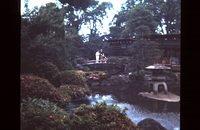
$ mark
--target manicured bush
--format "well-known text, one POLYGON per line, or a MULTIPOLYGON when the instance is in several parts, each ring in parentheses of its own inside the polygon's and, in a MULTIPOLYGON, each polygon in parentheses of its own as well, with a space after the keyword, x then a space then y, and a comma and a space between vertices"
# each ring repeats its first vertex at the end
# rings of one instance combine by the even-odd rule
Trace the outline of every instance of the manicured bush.
POLYGON ((72 123, 72 129, 112 129, 124 129, 137 130, 137 126, 131 122, 131 120, 126 117, 125 114, 121 113, 120 110, 117 109, 116 106, 107 106, 106 104, 102 103, 103 104, 98 104, 94 106, 90 106, 82 105, 78 108, 75 110, 74 117, 71 119, 72 123))
POLYGON ((108 74, 106 72, 102 71, 87 71, 86 73, 85 71, 86 78, 89 79, 99 80, 103 80, 107 78, 108 76, 108 74))
POLYGON ((87 85, 64 85, 60 86, 59 88, 57 88, 60 93, 66 97, 71 97, 73 99, 80 99, 84 97, 90 93, 90 91, 87 85))
POLYGON ((47 100, 39 99, 35 99, 29 98, 26 100, 22 100, 21 105, 21 130, 65 130, 69 128, 69 118, 68 114, 64 110, 57 106, 56 105, 56 104, 51 102, 47 100))
POLYGON ((29 98, 27 97, 38 98, 47 99, 51 101, 59 104, 60 105, 64 106, 66 102, 70 101, 68 97, 65 97, 59 93, 57 89, 47 80, 39 77, 38 76, 30 75, 22 75, 20 76, 21 82, 21 98, 29 98))
POLYGON ((85 73, 83 71, 79 70, 66 70, 61 72, 59 72, 61 73, 57 75, 56 80, 60 81, 58 82, 60 83, 56 86, 61 85, 69 84, 78 85, 86 85, 85 73))
POLYGON ((38 76, 49 80, 49 82, 51 82, 54 86, 58 87, 60 86, 56 86, 57 84, 57 80, 54 78, 59 74, 59 70, 57 66, 51 62, 45 62, 43 63, 42 63, 36 66, 36 70, 35 74, 38 75, 38 76))

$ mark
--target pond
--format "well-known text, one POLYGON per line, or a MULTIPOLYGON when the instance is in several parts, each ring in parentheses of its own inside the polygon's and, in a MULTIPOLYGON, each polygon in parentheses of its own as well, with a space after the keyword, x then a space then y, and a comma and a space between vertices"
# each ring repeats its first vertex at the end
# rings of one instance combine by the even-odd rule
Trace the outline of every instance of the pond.
MULTIPOLYGON (((146 118, 151 118, 159 122, 163 126, 169 130, 180 130, 180 112, 176 110, 172 111, 170 110, 172 109, 156 111, 153 112, 152 109, 148 109, 144 106, 141 106, 141 104, 137 104, 132 103, 130 104, 126 102, 121 102, 117 100, 118 99, 111 95, 105 95, 93 94, 95 95, 88 96, 88 104, 94 105, 97 103, 105 102, 108 105, 112 105, 114 104, 121 108, 121 110, 126 109, 125 114, 126 112, 127 117, 131 119, 133 122, 137 124, 137 123, 146 118)), ((162 104, 157 104, 158 106, 162 104)), ((172 106, 175 107, 177 106, 172 106)), ((159 106, 158 108, 160 109, 159 106)), ((170 106, 169 104, 168 106, 170 106)))

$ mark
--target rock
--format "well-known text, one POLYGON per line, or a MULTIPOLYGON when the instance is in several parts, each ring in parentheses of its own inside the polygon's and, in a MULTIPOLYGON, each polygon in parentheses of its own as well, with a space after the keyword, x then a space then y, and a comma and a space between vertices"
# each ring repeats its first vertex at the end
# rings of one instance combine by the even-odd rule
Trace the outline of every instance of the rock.
POLYGON ((141 121, 137 124, 140 129, 143 130, 168 130, 165 128, 158 122, 153 119, 149 118, 147 118, 141 121))

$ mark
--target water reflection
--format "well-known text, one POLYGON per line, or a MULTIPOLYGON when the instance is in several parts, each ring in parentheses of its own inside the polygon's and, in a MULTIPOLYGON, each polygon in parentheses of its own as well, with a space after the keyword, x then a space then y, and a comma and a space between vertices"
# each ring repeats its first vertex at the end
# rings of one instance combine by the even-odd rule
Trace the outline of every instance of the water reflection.
MULTIPOLYGON (((179 130, 180 128, 180 116, 179 112, 173 112, 165 111, 157 112, 159 111, 153 112, 145 107, 140 105, 124 103, 122 102, 118 102, 113 96, 109 95, 101 95, 98 94, 94 95, 88 96, 89 104, 94 105, 97 103, 105 102, 108 106, 109 105, 115 104, 121 108, 121 110, 126 109, 126 111, 127 117, 128 117, 135 123, 137 123, 142 120, 146 118, 151 118, 161 123, 161 125, 162 125, 169 130, 179 130)), ((160 106, 160 102, 153 102, 156 103, 152 106, 154 107, 158 107, 160 106), (158 106, 153 106, 156 105, 158 106)), ((164 104, 165 109, 167 109, 167 105, 169 104, 164 104)), ((148 105, 150 104, 145 104, 148 105)), ((151 101, 150 103, 152 103, 151 101)))

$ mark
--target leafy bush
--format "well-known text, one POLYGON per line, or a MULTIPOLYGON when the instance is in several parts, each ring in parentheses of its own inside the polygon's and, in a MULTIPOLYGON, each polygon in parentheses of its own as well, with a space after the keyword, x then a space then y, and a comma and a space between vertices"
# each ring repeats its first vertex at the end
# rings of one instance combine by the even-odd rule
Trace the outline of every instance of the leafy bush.
POLYGON ((80 39, 78 42, 74 37, 65 36, 64 28, 65 28, 63 21, 64 20, 64 16, 62 10, 58 8, 58 6, 54 3, 50 3, 45 6, 43 6, 39 9, 35 9, 29 12, 29 11, 22 15, 21 26, 22 24, 21 37, 21 71, 24 73, 31 72, 29 71, 34 72, 35 71, 33 67, 33 66, 38 64, 39 63, 47 62, 51 62, 57 66, 60 70, 64 70, 70 68, 72 68, 72 63, 73 59, 78 51, 77 52, 77 48, 74 43, 79 44, 81 43, 80 39))
POLYGON ((178 78, 174 72, 169 71, 165 71, 164 74, 166 76, 167 80, 176 82, 177 80, 178 82, 178 78))
POLYGON ((33 40, 27 43, 26 44, 22 42, 21 50, 21 72, 26 73, 33 72, 37 72, 37 67, 39 64, 43 64, 45 62, 50 62, 57 66, 60 69, 58 70, 72 69, 73 67, 73 60, 75 49, 71 46, 69 45, 68 41, 60 40, 54 40, 48 41, 51 43, 43 43, 37 42, 33 40))
POLYGON ((132 123, 130 119, 129 119, 117 109, 116 108, 115 106, 108 106, 104 103, 100 104, 98 104, 94 106, 90 106, 82 105, 78 108, 75 110, 74 117, 71 119, 72 123, 72 128, 75 129, 128 129, 135 130, 137 129, 136 125, 132 123))
POLYGON ((156 42, 144 40, 137 40, 139 41, 135 41, 135 43, 131 45, 130 46, 127 51, 129 52, 131 56, 130 64, 131 71, 136 71, 145 67, 149 65, 151 65, 158 61, 159 61, 160 57, 161 58, 163 51, 159 49, 159 44, 156 42))
POLYGON ((61 74, 57 75, 56 80, 60 81, 59 82, 58 86, 59 85, 71 84, 76 85, 86 85, 85 73, 83 71, 79 70, 66 70, 61 72, 59 73, 61 74))
POLYGON ((70 97, 69 96, 73 99, 78 99, 84 97, 90 93, 88 86, 84 85, 64 85, 60 86, 59 88, 57 88, 58 90, 62 95, 66 96, 70 97))
POLYGON ((102 80, 107 78, 108 76, 106 72, 102 71, 89 71, 85 72, 85 74, 87 79, 91 79, 96 78, 98 80, 102 80))
POLYGON ((56 86, 57 84, 57 80, 55 80, 55 77, 59 74, 59 70, 57 66, 51 62, 46 62, 42 63, 36 66, 36 70, 35 74, 38 75, 38 76, 49 80, 49 82, 51 82, 54 86, 58 87, 60 86, 56 86))
POLYGON ((69 101, 69 98, 67 97, 65 97, 59 93, 57 89, 47 80, 33 75, 22 75, 20 76, 21 82, 21 97, 24 98, 32 97, 33 98, 38 98, 47 99, 53 102, 57 103, 62 106, 66 105, 65 104, 65 102, 69 101))
POLYGON ((129 78, 133 80, 137 80, 135 81, 140 80, 144 80, 145 72, 144 70, 140 70, 133 72, 130 76, 129 74, 129 78))
POLYGON ((21 105, 21 130, 64 130, 68 129, 69 119, 69 117, 67 113, 62 109, 57 106, 53 103, 48 101, 49 100, 37 99, 33 99, 29 98, 26 100, 22 100, 21 105))
POLYGON ((107 62, 121 65, 122 64, 128 64, 130 61, 131 60, 130 57, 124 56, 113 56, 109 57, 107 62))

